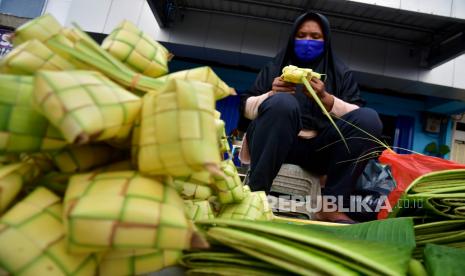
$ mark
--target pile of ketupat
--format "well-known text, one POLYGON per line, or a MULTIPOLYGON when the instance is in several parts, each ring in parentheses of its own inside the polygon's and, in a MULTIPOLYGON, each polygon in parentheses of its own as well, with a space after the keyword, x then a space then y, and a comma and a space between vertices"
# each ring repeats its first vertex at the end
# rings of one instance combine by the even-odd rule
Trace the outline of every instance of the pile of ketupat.
MULTIPOLYGON (((229 149, 224 124, 215 108, 215 101, 235 93, 209 67, 202 67, 168 74, 168 63, 171 55, 165 48, 127 21, 122 23, 99 45, 77 27, 64 28, 51 15, 44 15, 18 28, 15 33, 13 50, 0 63, 0 275, 140 275, 178 264, 185 266, 189 275, 277 275, 290 274, 313 275, 426 275, 423 265, 411 257, 416 245, 412 218, 400 218, 348 226, 302 225, 298 222, 274 218, 264 192, 253 192, 242 184, 232 160, 222 158, 229 149)), ((440 246, 426 245, 424 262, 432 276, 461 270, 460 264, 446 265, 451 261, 464 257, 462 253, 440 246)), ((308 85, 308 79, 318 74, 307 69, 290 66, 282 73, 292 81, 308 85)), ((460 236, 458 230, 463 228, 463 221, 457 221, 452 225, 431 225, 431 229, 447 229, 460 236)), ((430 242, 434 237, 420 227, 414 230, 430 242)), ((463 202, 437 202, 454 206, 463 202)), ((452 212, 461 214, 461 205, 456 210, 452 212)), ((445 214, 451 210, 440 209, 445 214)))
POLYGON ((161 45, 128 21, 123 22, 99 45, 77 27, 64 28, 50 15, 43 15, 18 28, 13 38, 14 49, 0 61, 0 275, 137 275, 159 270, 178 263, 183 250, 208 247, 207 241, 194 225, 193 220, 208 218, 270 220, 273 216, 263 192, 253 192, 243 185, 231 160, 223 158, 229 150, 224 124, 215 108, 215 102, 235 92, 207 66, 168 74, 168 64, 171 54, 161 45))

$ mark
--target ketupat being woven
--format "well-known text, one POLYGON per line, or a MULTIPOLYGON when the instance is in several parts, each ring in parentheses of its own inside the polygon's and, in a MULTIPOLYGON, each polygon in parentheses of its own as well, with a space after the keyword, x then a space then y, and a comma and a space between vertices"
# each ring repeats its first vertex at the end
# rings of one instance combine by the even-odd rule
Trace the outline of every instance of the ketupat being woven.
POLYGON ((187 176, 196 171, 202 171, 210 169, 214 170, 219 168, 220 158, 214 121, 215 102, 213 96, 213 89, 211 85, 199 82, 179 80, 170 80, 159 93, 148 93, 143 98, 143 103, 141 123, 138 159, 139 170, 144 173, 155 175, 187 176))
POLYGON ((139 30, 136 26, 129 21, 125 20, 112 31, 105 39, 102 43, 102 48, 121 61, 129 66, 136 71, 151 77, 158 77, 168 73, 168 61, 170 54, 164 46, 154 40, 148 35, 139 30))
POLYGON ((236 94, 234 89, 230 87, 222 80, 221 80, 211 68, 207 66, 203 66, 205 67, 201 67, 180 71, 176 72, 157 78, 159 80, 167 81, 171 79, 175 79, 191 81, 198 81, 208 83, 213 86, 214 96, 217 101, 228 96, 236 94))
POLYGON ((71 255, 66 252, 65 235, 61 217, 62 207, 60 202, 60 198, 55 195, 46 189, 39 187, 20 202, 9 210, 0 220, 0 267, 5 270, 11 275, 95 275, 98 261, 96 255, 85 254, 75 255, 71 255))
POLYGON ((98 72, 86 71, 65 71, 61 72, 45 71, 40 71, 36 74, 33 98, 33 104, 44 115, 61 131, 69 143, 83 144, 92 141, 99 141, 109 139, 124 139, 129 135, 134 121, 140 112, 141 102, 140 98, 117 85, 98 72))
POLYGON ((0 72, 4 73, 26 75, 33 75, 39 70, 50 70, 54 71, 69 70, 75 69, 75 66, 48 48, 41 42, 39 40, 33 39, 22 44, 15 48, 0 60, 0 72))
POLYGON ((2 214, 6 209, 13 201, 20 191, 22 187, 25 183, 29 183, 38 177, 40 172, 37 166, 29 163, 23 162, 1 166, 0 167, 0 214, 2 214))
POLYGON ((107 253, 99 265, 99 276, 115 276, 138 275, 157 271, 166 267, 176 265, 182 254, 182 251, 178 250, 164 250, 142 249, 136 250, 112 250, 107 253))
POLYGON ((138 172, 130 171, 122 171, 97 174, 82 174, 73 176, 70 180, 64 199, 65 209, 64 214, 69 252, 84 252, 105 251, 109 249, 167 249, 180 250, 189 248, 191 243, 192 229, 185 216, 183 201, 178 194, 175 189, 154 179, 140 176, 138 172))
POLYGON ((48 120, 34 109, 31 103, 31 99, 33 92, 33 78, 25 76, 5 75, 0 75, 0 154, 9 153, 36 152, 60 149, 66 146, 66 142, 60 132, 50 124, 48 120))
POLYGON ((70 146, 59 151, 48 154, 51 158, 58 169, 63 173, 80 172, 85 172, 91 169, 108 164, 108 163, 116 161, 121 158, 122 154, 121 152, 110 146, 105 144, 86 144, 88 145, 70 146))
POLYGON ((209 201, 205 200, 184 200, 185 208, 186 215, 188 219, 193 220, 212 219, 214 218, 214 214, 209 201))
POLYGON ((321 79, 321 74, 315 72, 311 69, 307 68, 300 68, 296 66, 290 65, 283 67, 281 77, 284 81, 298 84, 302 83, 302 78, 306 78, 306 79, 310 80, 314 77, 320 79, 321 79))
POLYGON ((231 219, 237 219, 260 220, 273 220, 273 214, 268 202, 265 192, 261 191, 255 192, 251 192, 249 186, 244 186, 245 198, 239 203, 231 204, 227 204, 223 205, 219 213, 218 218, 231 219))
POLYGON ((245 194, 244 193, 243 185, 233 161, 229 159, 221 162, 221 170, 224 174, 214 175, 215 181, 214 186, 216 190, 218 197, 219 202, 223 204, 231 203, 240 202, 244 199, 245 194))

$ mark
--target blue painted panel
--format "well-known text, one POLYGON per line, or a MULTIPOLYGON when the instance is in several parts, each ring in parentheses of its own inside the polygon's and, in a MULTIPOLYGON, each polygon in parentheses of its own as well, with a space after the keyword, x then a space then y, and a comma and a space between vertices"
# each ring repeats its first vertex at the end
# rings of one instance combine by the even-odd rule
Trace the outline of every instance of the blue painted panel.
POLYGON ((395 133, 394 142, 395 151, 399 153, 411 153, 408 150, 412 149, 414 137, 414 133, 415 117, 401 115, 397 117, 395 133))
POLYGON ((447 144, 451 148, 452 127, 448 127, 445 131, 445 137, 444 142, 439 141, 441 137, 437 134, 432 134, 423 131, 423 127, 422 112, 428 111, 430 107, 430 101, 428 104, 422 101, 402 98, 403 97, 382 95, 363 91, 362 93, 362 97, 367 100, 367 106, 373 108, 379 113, 394 116, 410 116, 414 118, 413 144, 411 149, 416 152, 424 153, 425 146, 432 142, 447 144))
POLYGON ((11 14, 19 17, 30 18, 34 18, 40 16, 42 12, 45 2, 45 0, 0 0, 0 13, 11 14))
MULTIPOLYGON (((238 91, 245 90, 251 86, 255 80, 257 73, 244 71, 242 70, 228 68, 217 66, 211 66, 214 72, 225 82, 230 86, 234 88, 238 91)), ((170 72, 177 72, 175 71, 183 70, 200 67, 201 66, 206 66, 203 64, 192 62, 177 60, 172 60, 169 64, 169 68, 170 72)))
POLYGON ((217 101, 216 108, 220 113, 221 111, 221 119, 225 122, 226 130, 226 135, 229 135, 237 126, 239 119, 239 108, 240 100, 239 96, 230 96, 226 98, 219 101, 217 101))

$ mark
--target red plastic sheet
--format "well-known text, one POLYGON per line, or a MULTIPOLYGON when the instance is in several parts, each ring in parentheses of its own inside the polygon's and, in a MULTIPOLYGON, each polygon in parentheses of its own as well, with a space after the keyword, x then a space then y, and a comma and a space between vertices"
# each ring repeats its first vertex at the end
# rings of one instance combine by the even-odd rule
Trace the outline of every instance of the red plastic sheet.
MULTIPOLYGON (((418 154, 398 154, 390 150, 384 150, 379 159, 380 163, 390 165, 392 174, 396 182, 396 187, 389 195, 387 200, 392 207, 396 204, 402 194, 415 179, 425 174, 435 171, 454 169, 461 169, 465 168, 465 164, 460 164, 447 160, 435 157, 418 154)), ((389 214, 387 209, 382 209, 378 214, 378 219, 382 219, 387 218, 389 214)))

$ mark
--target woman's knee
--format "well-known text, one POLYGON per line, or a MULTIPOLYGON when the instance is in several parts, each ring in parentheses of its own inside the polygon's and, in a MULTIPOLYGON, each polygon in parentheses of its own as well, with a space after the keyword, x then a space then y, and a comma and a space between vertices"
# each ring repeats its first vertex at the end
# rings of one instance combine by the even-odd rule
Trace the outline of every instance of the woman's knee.
POLYGON ((263 102, 260 106, 259 110, 259 114, 265 112, 270 113, 281 116, 288 114, 299 115, 299 104, 296 98, 292 94, 286 93, 278 93, 272 96, 271 96, 263 102))
POLYGON ((382 133, 383 125, 377 112, 371 108, 363 107, 353 111, 350 117, 349 121, 350 121, 360 128, 377 137, 380 137, 382 133))

